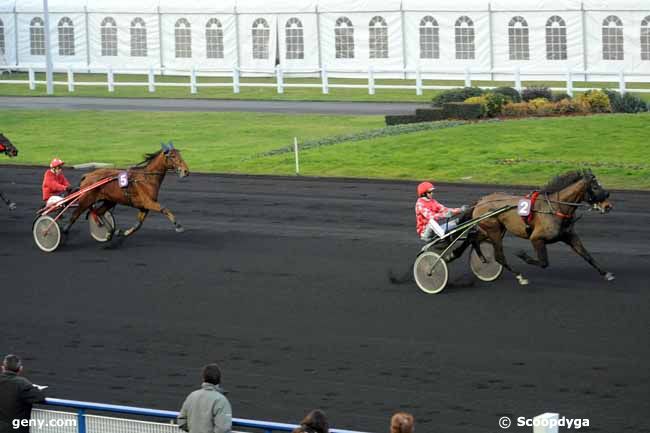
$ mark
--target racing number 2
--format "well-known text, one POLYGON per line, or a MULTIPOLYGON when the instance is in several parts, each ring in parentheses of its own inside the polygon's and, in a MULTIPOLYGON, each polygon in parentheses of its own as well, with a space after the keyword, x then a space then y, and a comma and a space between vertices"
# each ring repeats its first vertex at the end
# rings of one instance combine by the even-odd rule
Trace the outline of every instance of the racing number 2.
POLYGON ((521 216, 528 216, 530 213, 530 207, 531 203, 530 200, 526 199, 521 199, 518 204, 518 214, 521 216))

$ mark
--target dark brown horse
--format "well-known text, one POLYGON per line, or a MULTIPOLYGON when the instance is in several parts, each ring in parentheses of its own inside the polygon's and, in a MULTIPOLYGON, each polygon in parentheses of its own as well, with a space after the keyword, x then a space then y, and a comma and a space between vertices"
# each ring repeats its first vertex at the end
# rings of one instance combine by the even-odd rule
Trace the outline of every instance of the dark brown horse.
POLYGON ((112 169, 99 169, 83 176, 80 186, 82 189, 107 177, 116 177, 121 173, 127 172, 129 186, 121 187, 117 180, 88 191, 81 199, 77 208, 64 230, 66 234, 76 220, 87 210, 95 207, 91 210, 101 217, 106 211, 120 204, 139 209, 136 225, 119 234, 128 237, 140 228, 147 215, 151 211, 159 212, 166 216, 174 226, 177 232, 182 232, 183 228, 177 221, 170 210, 161 206, 158 200, 158 194, 167 171, 174 170, 182 178, 189 175, 189 170, 179 151, 171 144, 163 145, 160 151, 145 155, 145 160, 128 170, 112 169))
MULTIPOLYGON (((4 134, 0 133, 0 152, 5 154, 11 158, 18 156, 18 150, 8 138, 4 134)), ((16 210, 16 204, 10 200, 0 191, 0 198, 3 200, 10 210, 16 210)))
POLYGON ((530 240, 538 258, 533 258, 521 250, 517 255, 526 263, 544 268, 549 265, 546 245, 560 241, 568 245, 591 265, 607 280, 614 280, 614 274, 607 272, 600 267, 585 248, 574 230, 577 209, 584 206, 591 207, 605 213, 614 208, 608 200, 609 194, 602 186, 590 170, 567 172, 555 178, 540 191, 534 206, 531 220, 526 222, 518 212, 518 204, 523 197, 500 193, 491 194, 480 199, 475 206, 473 213, 474 218, 491 210, 510 205, 514 208, 479 224, 478 240, 488 239, 494 246, 496 260, 516 276, 521 285, 528 284, 528 280, 510 267, 506 260, 503 249, 503 237, 507 231, 519 237, 530 240))

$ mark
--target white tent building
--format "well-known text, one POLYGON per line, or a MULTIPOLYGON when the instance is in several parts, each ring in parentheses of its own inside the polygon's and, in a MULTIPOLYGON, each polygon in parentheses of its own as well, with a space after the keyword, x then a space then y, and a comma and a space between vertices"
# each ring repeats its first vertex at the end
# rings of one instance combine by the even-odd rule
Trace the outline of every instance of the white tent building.
MULTIPOLYGON (((169 73, 188 73, 193 68, 203 73, 229 73, 236 67, 245 75, 270 74, 277 64, 287 73, 318 74, 323 67, 333 76, 365 76, 370 67, 380 76, 411 77, 420 69, 423 77, 460 78, 469 70, 475 78, 512 78, 514 71, 519 70, 523 78, 561 78, 571 71, 578 76, 588 73, 591 79, 609 79, 622 72, 632 81, 650 81, 650 0, 416 0, 304 0, 292 2, 276 0, 189 0, 182 2, 175 0, 49 0, 52 53, 55 69, 135 71, 142 72, 151 68, 169 73)), ((0 66, 20 69, 45 67, 45 52, 42 0, 0 0, 0 66)))

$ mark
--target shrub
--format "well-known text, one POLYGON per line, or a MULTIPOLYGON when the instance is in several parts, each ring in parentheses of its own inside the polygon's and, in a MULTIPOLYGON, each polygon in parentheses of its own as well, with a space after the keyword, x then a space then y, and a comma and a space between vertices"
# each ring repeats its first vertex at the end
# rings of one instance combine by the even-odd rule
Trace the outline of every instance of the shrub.
POLYGON ((566 99, 571 99, 571 96, 566 93, 553 93, 552 96, 551 101, 554 102, 559 102, 566 99))
POLYGON ((549 88, 545 87, 531 87, 523 90, 521 96, 524 101, 530 101, 534 99, 543 98, 547 100, 552 100, 552 93, 549 88))
POLYGON ((467 87, 461 88, 447 90, 440 93, 433 98, 433 106, 442 106, 446 103, 455 102, 462 102, 471 97, 481 96, 484 92, 482 89, 473 87, 467 87))
POLYGON ((493 89, 490 93, 499 94, 505 96, 510 102, 517 103, 521 102, 522 99, 520 93, 515 89, 511 87, 498 87, 500 88, 493 89))
POLYGON ((610 101, 608 97, 603 91, 597 90, 591 90, 583 94, 578 97, 578 100, 588 105, 589 107, 589 111, 593 113, 603 113, 612 111, 612 107, 610 101))
POLYGON ((446 118, 455 119, 474 120, 485 116, 484 105, 480 103, 451 102, 443 105, 443 110, 446 118))
POLYGON ((623 96, 618 92, 607 89, 603 89, 603 91, 609 98, 611 106, 613 112, 624 113, 636 113, 646 111, 648 110, 648 105, 641 99, 629 93, 625 93, 623 96))
POLYGON ((555 110, 555 104, 549 101, 545 98, 537 98, 529 101, 528 104, 530 113, 535 116, 547 116, 553 114, 555 110))
POLYGON ((484 96, 487 101, 487 115, 490 117, 495 117, 501 115, 504 107, 508 101, 508 97, 502 94, 496 93, 489 93, 484 96))
POLYGON ((419 122, 419 121, 416 115, 388 115, 384 117, 387 126, 393 125, 406 124, 415 123, 419 122))
POLYGON ((418 119, 418 122, 427 122, 444 120, 445 118, 442 108, 428 108, 426 109, 416 109, 415 114, 418 119))
POLYGON ((503 108, 503 115, 510 117, 525 117, 529 115, 530 111, 529 104, 524 102, 514 103, 506 104, 503 108))
POLYGON ((568 114, 581 113, 585 113, 589 111, 589 107, 580 101, 576 100, 572 100, 567 98, 555 103, 554 112, 558 114, 562 114, 564 115, 568 114))

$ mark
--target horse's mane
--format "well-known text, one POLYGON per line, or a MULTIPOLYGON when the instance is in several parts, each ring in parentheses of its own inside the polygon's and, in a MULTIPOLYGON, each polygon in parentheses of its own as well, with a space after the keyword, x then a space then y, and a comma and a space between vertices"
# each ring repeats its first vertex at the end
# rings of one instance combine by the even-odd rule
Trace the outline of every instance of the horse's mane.
POLYGON ((589 173, 589 170, 575 170, 577 171, 572 171, 556 176, 548 182, 545 186, 541 188, 540 193, 553 193, 558 192, 563 189, 579 181, 589 173))
POLYGON ((154 159, 163 151, 159 149, 159 151, 151 153, 147 153, 143 155, 144 160, 134 165, 133 167, 143 167, 147 165, 154 159))

